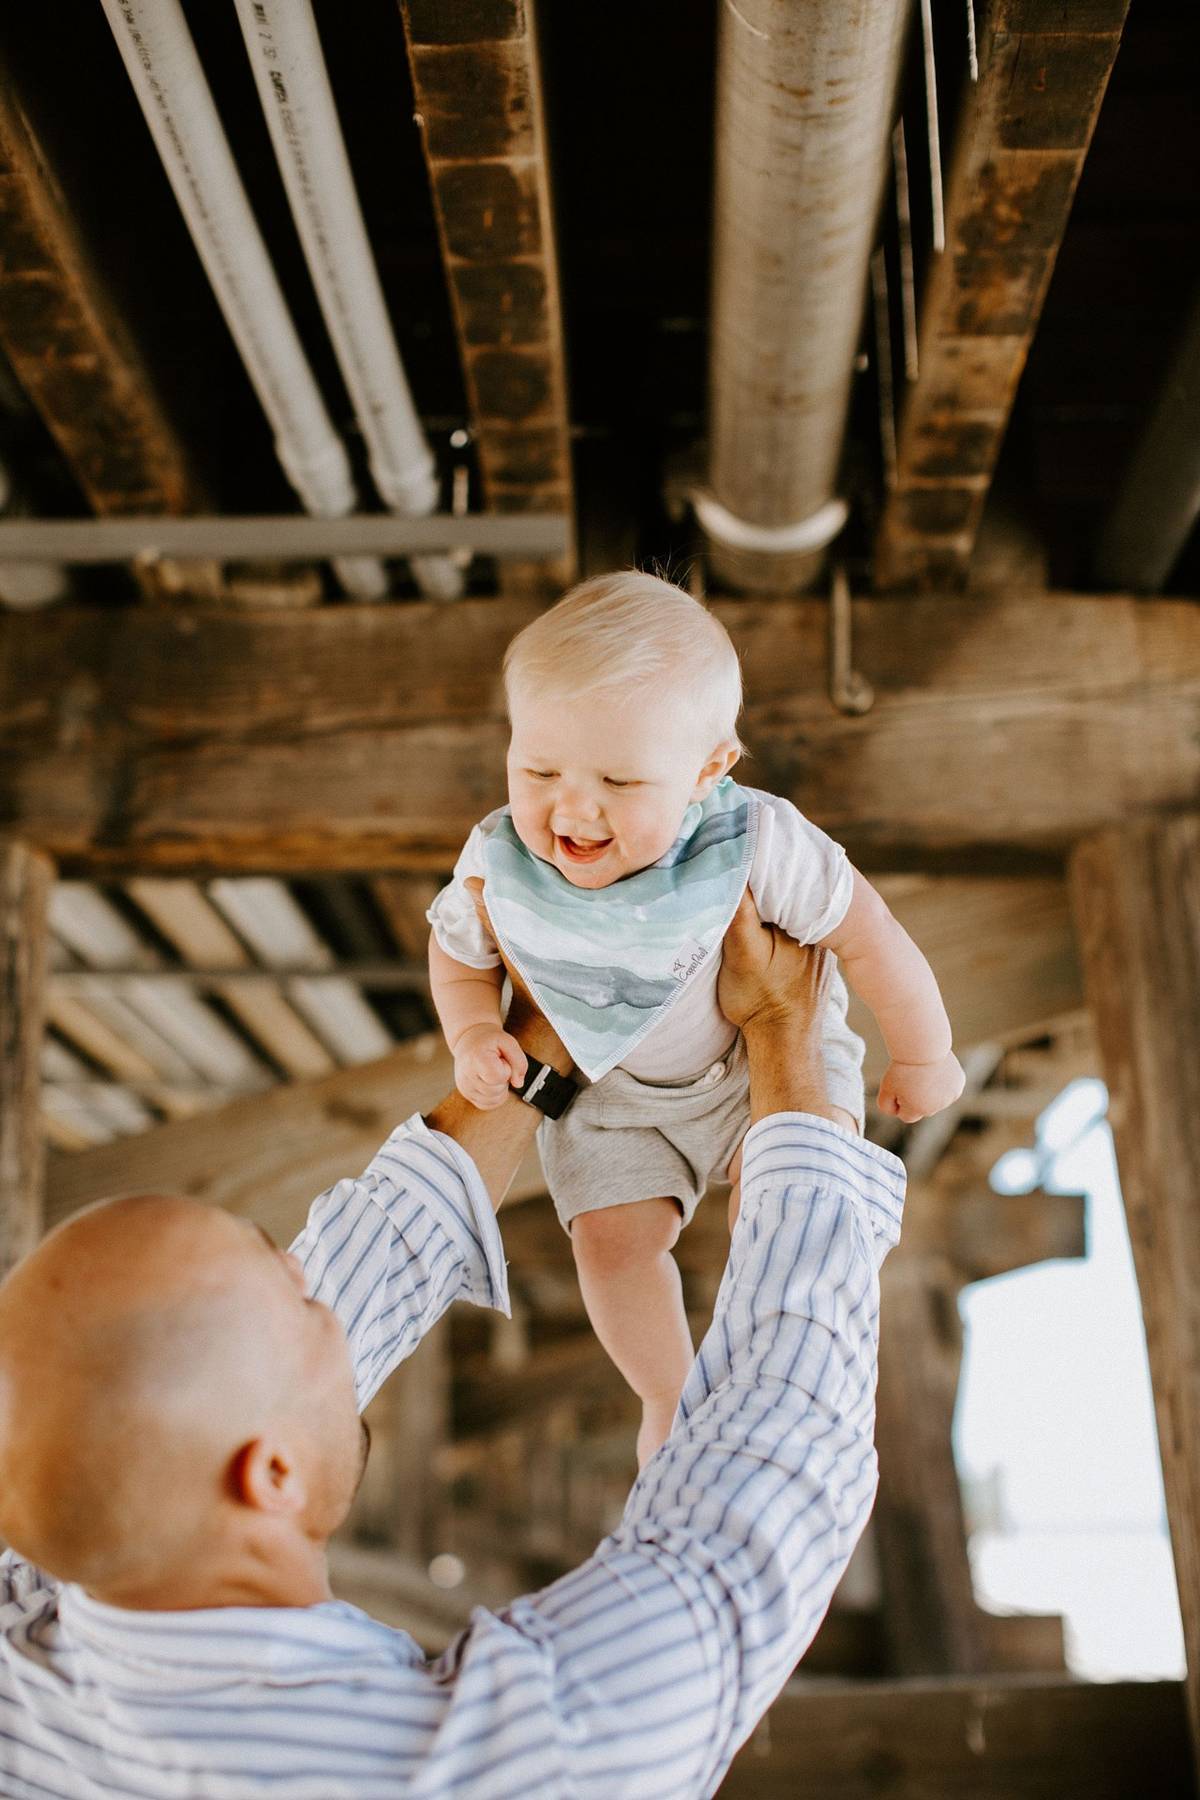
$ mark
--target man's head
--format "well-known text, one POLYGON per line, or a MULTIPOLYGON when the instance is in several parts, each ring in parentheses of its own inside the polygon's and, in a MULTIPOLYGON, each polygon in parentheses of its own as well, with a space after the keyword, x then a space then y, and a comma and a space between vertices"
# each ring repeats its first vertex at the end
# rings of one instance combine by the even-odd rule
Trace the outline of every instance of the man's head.
POLYGON ((675 842, 689 802, 702 800, 742 752, 735 727, 742 699, 738 657, 724 628, 706 608, 666 580, 632 571, 587 580, 525 628, 509 646, 503 671, 512 735, 508 759, 508 779, 514 826, 525 845, 579 887, 600 889, 656 861, 675 842))
POLYGON ((344 1517, 362 1471, 364 1450, 346 1338, 331 1311, 306 1297, 301 1269, 252 1224, 191 1200, 149 1195, 103 1203, 76 1216, 47 1237, 0 1285, 0 1534, 35 1563, 117 1605, 172 1607, 320 1597, 306 1590, 328 1535, 344 1517))

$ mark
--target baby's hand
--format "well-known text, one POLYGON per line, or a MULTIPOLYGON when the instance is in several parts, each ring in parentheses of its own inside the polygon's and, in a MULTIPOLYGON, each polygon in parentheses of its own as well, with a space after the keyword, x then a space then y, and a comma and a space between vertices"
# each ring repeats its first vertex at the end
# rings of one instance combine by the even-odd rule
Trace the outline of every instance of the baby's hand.
POLYGON ((526 1056, 517 1040, 497 1025, 479 1024, 468 1028, 456 1042, 454 1052, 455 1082, 460 1094, 480 1110, 491 1110, 500 1106, 513 1082, 518 1085, 524 1080, 527 1070, 526 1056))
POLYGON ((893 1061, 889 1065, 880 1084, 877 1103, 882 1112, 897 1115, 905 1122, 911 1123, 940 1111, 954 1102, 963 1092, 965 1077, 957 1058, 951 1051, 937 1062, 910 1064, 893 1061))

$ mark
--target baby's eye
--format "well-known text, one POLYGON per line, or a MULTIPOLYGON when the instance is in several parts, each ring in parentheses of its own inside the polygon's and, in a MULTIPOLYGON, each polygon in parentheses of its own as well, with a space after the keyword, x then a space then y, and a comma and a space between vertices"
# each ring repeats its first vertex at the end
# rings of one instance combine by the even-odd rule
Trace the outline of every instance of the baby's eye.
POLYGON ((628 780, 620 780, 612 778, 605 778, 606 785, 615 789, 625 789, 638 784, 636 782, 628 780))
POLYGON ((548 780, 553 778, 554 772, 550 771, 534 769, 528 769, 524 772, 531 778, 537 780, 548 780))

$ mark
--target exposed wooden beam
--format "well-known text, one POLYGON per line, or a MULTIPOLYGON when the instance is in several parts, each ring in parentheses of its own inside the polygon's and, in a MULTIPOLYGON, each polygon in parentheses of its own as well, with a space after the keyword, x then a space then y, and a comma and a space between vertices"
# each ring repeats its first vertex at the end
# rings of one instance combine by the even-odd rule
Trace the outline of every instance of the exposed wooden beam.
MULTIPOLYGON (((267 614, 71 610, 0 621, 0 825, 80 869, 166 870, 443 869, 474 821, 503 797, 504 733, 497 676, 505 642, 536 610, 526 602, 466 601, 454 607, 335 608, 267 614)), ((837 713, 825 694, 827 612, 823 601, 718 604, 744 657, 748 690, 746 778, 792 798, 874 869, 903 857, 969 856, 973 869, 997 846, 1059 856, 1076 838, 1130 813, 1184 808, 1200 787, 1200 748, 1193 725, 1200 691, 1200 611, 1188 602, 1060 597, 860 602, 855 610, 856 658, 879 698, 864 718, 837 713)))
POLYGON ((1195 814, 1166 823, 1144 823, 1105 833, 1079 847, 1073 862, 1073 891, 1086 981, 1111 1099, 1109 1109, 1145 1324, 1188 1668, 1187 1687, 1194 1745, 1200 1751, 1200 1185, 1200 1068, 1197 1063, 1197 1020, 1200 1016, 1200 817, 1195 814))
POLYGON ((182 439, 167 416, 152 375, 130 335, 94 254, 84 243, 10 75, 0 72, 0 229, 5 251, 0 267, 0 340, 20 381, 47 424, 84 493, 97 512, 184 512, 202 503, 203 491, 182 439))
POLYGON ((989 1676, 981 1679, 794 1684, 785 1689, 736 1760, 720 1791, 723 1800, 793 1800, 802 1793, 828 1800, 1080 1800, 1130 1800, 1131 1796, 1183 1798, 1194 1793, 1182 1685, 1174 1681, 1089 1683, 1062 1677, 989 1676))
POLYGON ((448 1358, 448 1321, 443 1319, 386 1381, 365 1415, 371 1430, 371 1454, 351 1513, 351 1525, 359 1539, 386 1545, 421 1566, 437 1552, 436 1529, 443 1486, 438 1454, 450 1436, 450 1366, 448 1358))
POLYGON ((947 1266, 940 1273, 931 1258, 908 1256, 890 1260, 883 1272, 876 1440, 881 1474, 874 1517, 891 1671, 899 1675, 977 1673, 987 1665, 987 1643, 973 1591, 959 1483, 952 1450, 952 1427, 961 1359, 961 1335, 956 1304, 957 1278, 947 1266))
POLYGON ((1099 0, 1071 9, 1058 0, 991 0, 979 30, 980 80, 967 86, 947 190, 945 253, 932 259, 921 319, 918 376, 902 413, 896 479, 886 502, 877 541, 876 572, 879 587, 952 584, 965 576, 1020 378, 1038 321, 1124 24, 1129 0, 1099 0))
MULTIPOLYGON (((544 110, 534 0, 486 0, 468 7, 448 7, 437 0, 401 0, 420 128, 452 303, 486 506, 497 511, 574 513, 563 340, 544 110)), ((502 571, 501 582, 554 591, 569 580, 574 557, 572 550, 557 564, 502 571)))
MULTIPOLYGON (((928 958, 941 986, 957 1046, 964 1048, 1031 1036, 1041 1026, 1081 1008, 1084 999, 1066 886, 1060 879, 883 876, 877 883, 892 910, 928 958)), ((869 1096, 886 1066, 886 1054, 875 1022, 865 1007, 853 1000, 850 1021, 867 1041, 866 1072, 869 1096)))
POLYGON ((39 1115, 48 931, 47 915, 53 872, 49 860, 22 844, 0 839, 0 1277, 36 1243, 42 1228, 44 1147, 39 1115))
MULTIPOLYGON (((344 1069, 315 1081, 285 1085, 189 1119, 174 1121, 129 1140, 71 1156, 51 1155, 47 1173, 47 1223, 52 1224, 93 1200, 129 1191, 180 1192, 262 1223, 282 1245, 302 1227, 311 1200, 336 1180, 363 1169, 391 1130, 417 1109, 426 1111, 453 1088, 452 1064, 439 1036, 412 1040, 375 1063, 344 1069)), ((520 1172, 509 1199, 544 1191, 535 1155, 520 1172)))

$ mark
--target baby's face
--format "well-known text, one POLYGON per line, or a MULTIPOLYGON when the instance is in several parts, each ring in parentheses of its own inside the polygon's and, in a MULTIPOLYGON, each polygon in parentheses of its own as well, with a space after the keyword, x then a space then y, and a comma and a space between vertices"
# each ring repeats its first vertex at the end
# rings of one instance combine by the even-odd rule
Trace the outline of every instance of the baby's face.
POLYGON ((677 838, 689 802, 704 797, 734 758, 699 741, 683 703, 645 688, 624 701, 604 693, 565 698, 513 697, 512 733, 507 762, 509 796, 515 829, 528 850, 554 866, 577 888, 601 889, 656 862, 677 838))

